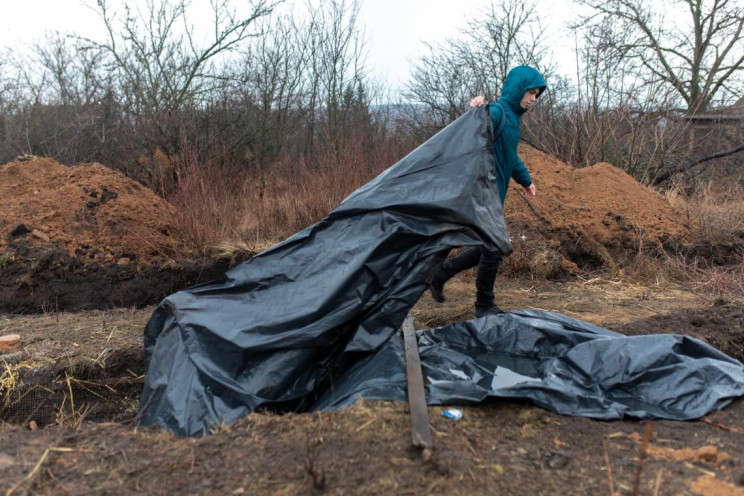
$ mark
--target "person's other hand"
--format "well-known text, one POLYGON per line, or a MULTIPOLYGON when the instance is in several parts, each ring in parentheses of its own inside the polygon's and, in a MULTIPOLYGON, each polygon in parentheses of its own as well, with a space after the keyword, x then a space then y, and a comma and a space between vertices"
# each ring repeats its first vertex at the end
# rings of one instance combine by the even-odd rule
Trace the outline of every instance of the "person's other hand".
POLYGON ((471 108, 476 107, 480 107, 485 103, 485 99, 484 96, 476 96, 471 100, 469 105, 471 108))
POLYGON ((536 195, 536 188, 534 184, 534 183, 527 187, 523 187, 525 194, 527 198, 534 198, 536 195))

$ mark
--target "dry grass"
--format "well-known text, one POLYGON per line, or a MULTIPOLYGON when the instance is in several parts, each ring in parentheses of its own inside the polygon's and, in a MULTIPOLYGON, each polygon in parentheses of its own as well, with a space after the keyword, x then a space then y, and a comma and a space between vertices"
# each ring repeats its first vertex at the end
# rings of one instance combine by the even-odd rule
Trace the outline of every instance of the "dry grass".
POLYGON ((173 222, 185 240, 189 251, 201 254, 220 254, 236 250, 259 251, 315 223, 339 204, 344 198, 398 160, 408 151, 403 143, 370 143, 364 139, 352 137, 342 142, 338 148, 319 149, 313 158, 286 156, 269 168, 244 169, 239 166, 219 166, 211 161, 199 161, 194 154, 186 152, 171 165, 178 179, 177 184, 167 199, 176 207, 173 222))
POLYGON ((17 386, 18 376, 17 366, 15 366, 3 361, 0 367, 0 404, 7 406, 11 392, 17 386))
POLYGON ((669 254, 660 249, 654 253, 640 252, 625 266, 612 276, 624 281, 640 283, 650 285, 662 285, 682 283, 699 293, 708 295, 715 298, 732 298, 736 299, 744 297, 744 254, 741 255, 741 263, 732 265, 720 266, 712 264, 704 258, 669 254))
POLYGON ((734 183, 724 187, 710 181, 708 184, 700 188, 691 196, 685 195, 681 188, 673 188, 666 192, 667 199, 675 208, 685 216, 686 220, 697 228, 698 236, 700 240, 707 240, 713 243, 730 243, 733 239, 740 238, 744 233, 744 200, 740 199, 744 196, 744 186, 734 183))
POLYGON ((710 183, 689 198, 678 188, 666 192, 666 197, 692 228, 691 245, 703 248, 701 256, 694 247, 688 255, 671 254, 660 246, 639 246, 636 253, 613 275, 625 280, 641 282, 645 284, 690 283, 698 291, 716 297, 744 297, 744 203, 741 199, 742 189, 740 185, 734 184, 723 190, 710 183), (717 247, 724 247, 734 255, 729 255, 727 265, 718 265, 704 255, 708 252, 713 253, 717 247))
MULTIPOLYGON (((345 197, 401 158, 407 150, 402 143, 370 143, 358 137, 349 137, 337 148, 319 148, 313 159, 286 156, 266 170, 219 166, 209 161, 199 162, 195 156, 184 153, 180 162, 172 166, 179 180, 169 199, 176 208, 174 223, 187 241, 189 252, 201 255, 231 256, 235 253, 259 252, 316 222, 339 204, 345 197)), ((702 257, 669 255, 661 246, 638 245, 618 266, 607 269, 613 278, 650 284, 691 282, 702 291, 715 295, 744 295, 744 253, 741 264, 723 267, 713 266, 702 257)), ((692 242, 712 246, 742 243, 744 232, 744 204, 740 185, 730 185, 725 190, 711 183, 689 198, 679 188, 666 192, 667 199, 694 230, 692 242)), ((530 275, 534 278, 553 278, 565 273, 557 253, 517 251, 505 261, 502 273, 511 276, 530 275)))

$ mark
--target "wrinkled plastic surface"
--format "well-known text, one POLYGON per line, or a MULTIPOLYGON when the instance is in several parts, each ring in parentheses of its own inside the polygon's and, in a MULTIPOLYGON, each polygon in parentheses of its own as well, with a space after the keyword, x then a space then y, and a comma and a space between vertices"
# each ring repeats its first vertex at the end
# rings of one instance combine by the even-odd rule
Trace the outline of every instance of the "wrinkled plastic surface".
MULTIPOLYGON (((511 248, 493 175, 491 120, 485 109, 473 109, 351 196, 318 223, 228 271, 221 280, 172 294, 157 307, 145 329, 146 380, 140 408, 141 424, 160 425, 181 435, 201 435, 221 424, 229 424, 261 407, 278 412, 340 408, 360 397, 406 401, 406 379, 402 341, 397 329, 426 287, 427 277, 453 247, 479 245, 509 253, 511 248)), ((742 365, 700 342, 680 336, 643 336, 628 338, 563 316, 535 311, 525 311, 455 324, 418 335, 429 404, 481 401, 490 397, 520 397, 561 413, 609 419, 624 416, 694 419, 744 393, 742 365)))
MULTIPOLYGON (((735 398, 744 395, 744 365, 701 341, 686 336, 662 334, 627 337, 559 314, 529 309, 457 323, 442 328, 418 332, 419 351, 426 385, 427 404, 447 404, 484 401, 488 398, 524 398, 557 413, 601 419, 617 419, 625 416, 682 420, 694 419, 727 405, 735 398)), ((314 407, 319 410, 339 408, 351 404, 358 398, 406 401, 405 360, 401 336, 395 336, 374 356, 359 362, 314 407)))
POLYGON ((381 347, 393 335, 424 290, 427 277, 452 247, 482 244, 509 254, 511 247, 499 198, 494 183, 490 117, 483 107, 469 111, 365 186, 353 193, 321 221, 228 271, 221 280, 174 293, 159 305, 145 328, 145 356, 147 371, 141 407, 142 424, 157 424, 184 435, 203 434, 216 424, 232 422, 258 408, 285 411, 309 409, 318 395, 329 388, 350 366, 381 347))

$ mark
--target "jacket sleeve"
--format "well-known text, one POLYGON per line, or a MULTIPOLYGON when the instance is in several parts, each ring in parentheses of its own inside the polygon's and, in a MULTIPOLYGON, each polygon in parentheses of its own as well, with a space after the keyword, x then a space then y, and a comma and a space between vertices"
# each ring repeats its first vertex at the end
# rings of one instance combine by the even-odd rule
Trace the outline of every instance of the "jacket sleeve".
MULTIPOLYGON (((492 120, 492 127, 494 134, 498 128, 501 121, 503 112, 503 108, 495 102, 489 102, 488 105, 489 110, 492 120)), ((497 136, 493 136, 493 140, 499 137, 497 136)))
POLYGON ((512 178, 519 184, 524 187, 529 187, 532 183, 530 175, 525 165, 521 159, 517 155, 516 160, 517 162, 512 172, 512 178))

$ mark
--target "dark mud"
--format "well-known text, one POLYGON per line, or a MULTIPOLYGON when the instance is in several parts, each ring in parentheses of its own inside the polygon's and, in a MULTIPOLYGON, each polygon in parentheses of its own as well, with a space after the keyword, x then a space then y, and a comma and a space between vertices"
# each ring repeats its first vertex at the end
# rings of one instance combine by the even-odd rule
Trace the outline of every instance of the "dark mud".
MULTIPOLYGON (((142 387, 142 328, 153 308, 0 316, 0 333, 20 333, 25 347, 6 369, 18 372, 16 387, 37 386, 5 417, 14 423, 0 423, 0 491, 16 494, 375 494, 431 494, 724 495, 744 496, 744 401, 740 400, 700 421, 598 421, 557 415, 520 401, 498 401, 463 407, 463 418, 457 423, 442 416, 442 408, 428 408, 434 446, 432 458, 425 462, 412 446, 407 405, 389 402, 367 402, 333 413, 274 415, 258 412, 203 438, 179 438, 161 430, 132 427, 142 387)), ((693 336, 735 351, 741 342, 742 304, 740 298, 716 299, 684 287, 643 286, 598 278, 581 282, 558 283, 538 280, 499 280, 498 299, 505 309, 536 307, 569 315, 624 333, 675 332, 693 336)), ((426 294, 412 310, 419 328, 473 317, 473 279, 460 276, 447 285, 448 302, 439 305, 426 294)))
POLYGON ((237 262, 233 259, 205 259, 201 261, 178 261, 154 258, 148 260, 146 265, 141 265, 132 254, 118 253, 113 263, 102 263, 88 258, 85 254, 71 255, 62 247, 56 244, 40 244, 26 242, 22 236, 18 236, 8 244, 4 259, 0 261, 0 313, 31 313, 55 311, 74 311, 134 306, 139 307, 156 304, 169 294, 187 287, 219 278, 227 270, 237 262))
POLYGON ((740 302, 719 298, 710 305, 693 309, 683 309, 621 324, 609 324, 617 331, 627 335, 636 335, 662 333, 684 334, 700 339, 738 360, 744 362, 744 305, 740 302))

